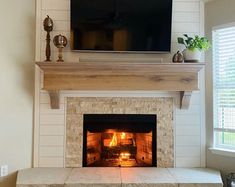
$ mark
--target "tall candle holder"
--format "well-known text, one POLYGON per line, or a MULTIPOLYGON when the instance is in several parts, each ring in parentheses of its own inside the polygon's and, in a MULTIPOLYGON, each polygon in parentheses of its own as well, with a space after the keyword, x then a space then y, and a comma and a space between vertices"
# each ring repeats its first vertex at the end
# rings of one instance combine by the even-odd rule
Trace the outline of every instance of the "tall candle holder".
POLYGON ((46 56, 46 60, 44 61, 51 61, 50 56, 51 58, 51 52, 50 41, 51 41, 50 37, 50 33, 53 29, 53 20, 47 15, 48 16, 44 19, 43 23, 44 29, 47 33, 46 40, 46 50, 45 52, 46 56))
POLYGON ((58 48, 59 51, 58 58, 57 62, 64 62, 62 54, 62 50, 65 46, 66 48, 67 42, 67 38, 64 36, 60 34, 58 35, 56 35, 53 40, 54 45, 58 48))

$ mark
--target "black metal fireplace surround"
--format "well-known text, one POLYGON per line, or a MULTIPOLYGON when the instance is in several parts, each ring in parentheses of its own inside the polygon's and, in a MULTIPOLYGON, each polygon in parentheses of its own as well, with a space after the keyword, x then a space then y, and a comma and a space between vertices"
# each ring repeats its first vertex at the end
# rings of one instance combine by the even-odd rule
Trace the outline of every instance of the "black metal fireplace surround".
POLYGON ((83 131, 83 167, 151 167, 156 166, 156 145, 157 147, 156 138, 156 126, 157 116, 153 115, 121 114, 84 114, 83 131))

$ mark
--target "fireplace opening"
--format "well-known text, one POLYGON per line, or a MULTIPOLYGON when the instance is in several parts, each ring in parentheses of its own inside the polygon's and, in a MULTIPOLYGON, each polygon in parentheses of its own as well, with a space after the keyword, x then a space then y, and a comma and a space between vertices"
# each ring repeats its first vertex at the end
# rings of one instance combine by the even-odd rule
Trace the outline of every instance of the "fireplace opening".
POLYGON ((83 152, 83 167, 149 167, 156 166, 156 115, 147 115, 125 114, 85 114, 84 117, 83 152))

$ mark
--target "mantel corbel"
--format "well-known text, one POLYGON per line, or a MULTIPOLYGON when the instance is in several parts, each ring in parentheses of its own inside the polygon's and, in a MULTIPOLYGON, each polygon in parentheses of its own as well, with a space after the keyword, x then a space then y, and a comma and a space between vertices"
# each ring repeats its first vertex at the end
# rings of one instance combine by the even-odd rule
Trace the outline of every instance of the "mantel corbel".
POLYGON ((60 91, 58 90, 48 90, 49 95, 50 97, 50 101, 51 109, 60 109, 60 91))
POLYGON ((190 105, 191 95, 192 97, 192 91, 180 91, 180 108, 183 109, 188 109, 190 105))

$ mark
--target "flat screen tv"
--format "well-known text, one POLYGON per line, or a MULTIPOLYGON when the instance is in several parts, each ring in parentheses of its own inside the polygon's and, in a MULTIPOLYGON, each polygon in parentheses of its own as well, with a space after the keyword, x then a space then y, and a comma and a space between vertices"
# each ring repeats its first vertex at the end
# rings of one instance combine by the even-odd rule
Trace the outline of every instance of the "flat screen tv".
POLYGON ((171 44, 172 7, 172 0, 71 0, 71 48, 74 50, 99 51, 110 51, 149 52, 156 52, 165 53, 170 52, 171 44))

